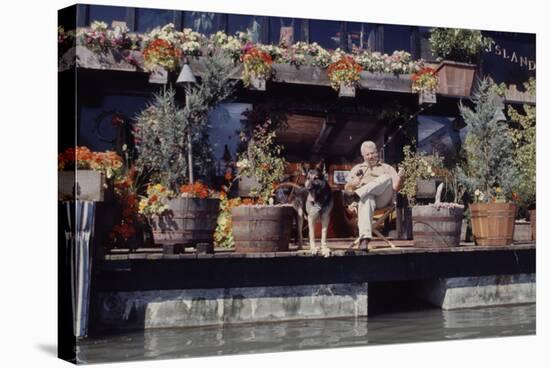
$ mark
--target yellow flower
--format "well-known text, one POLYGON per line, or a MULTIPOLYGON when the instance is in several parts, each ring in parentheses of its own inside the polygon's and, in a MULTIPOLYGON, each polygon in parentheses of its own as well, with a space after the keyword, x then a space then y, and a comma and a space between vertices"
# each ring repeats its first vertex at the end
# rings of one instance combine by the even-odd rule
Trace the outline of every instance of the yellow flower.
POLYGON ((495 190, 496 193, 502 193, 502 189, 499 187, 498 186, 495 190))

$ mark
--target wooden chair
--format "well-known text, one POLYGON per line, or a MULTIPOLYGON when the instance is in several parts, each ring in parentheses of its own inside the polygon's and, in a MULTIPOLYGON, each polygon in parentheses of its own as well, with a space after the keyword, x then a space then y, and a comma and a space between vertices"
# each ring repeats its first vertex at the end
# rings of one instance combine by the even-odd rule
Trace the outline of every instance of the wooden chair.
POLYGON ((393 202, 388 206, 380 209, 375 210, 373 217, 372 229, 373 235, 373 239, 381 238, 381 239, 392 248, 396 247, 394 243, 391 242, 391 240, 384 236, 378 229, 383 228, 386 222, 391 219, 392 216, 396 217, 396 207, 395 202, 391 201, 393 202))
MULTIPOLYGON (((383 235, 381 231, 388 222, 393 218, 397 218, 396 203, 396 196, 394 195, 393 199, 389 205, 383 208, 375 210, 373 217, 372 228, 373 236, 373 240, 381 240, 383 241, 392 248, 395 248, 396 246, 390 239, 383 235)), ((350 209, 348 204, 344 204, 346 211, 346 217, 353 223, 355 228, 358 229, 358 217, 357 212, 350 209)), ((358 241, 355 242, 358 246, 358 241)))

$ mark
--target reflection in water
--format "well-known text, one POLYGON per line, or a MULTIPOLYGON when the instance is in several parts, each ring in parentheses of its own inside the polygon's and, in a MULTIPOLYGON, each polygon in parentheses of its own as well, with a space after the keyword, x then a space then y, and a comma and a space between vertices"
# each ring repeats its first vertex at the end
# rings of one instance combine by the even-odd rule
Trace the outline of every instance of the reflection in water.
POLYGON ((308 320, 275 323, 251 324, 171 329, 152 329, 144 331, 84 340, 78 343, 77 354, 80 363, 96 363, 112 361, 179 358, 214 355, 271 352, 332 347, 359 346, 370 344, 384 344, 470 338, 524 335, 535 334, 536 305, 526 305, 445 311, 434 309, 372 316, 368 318, 346 319, 308 320))

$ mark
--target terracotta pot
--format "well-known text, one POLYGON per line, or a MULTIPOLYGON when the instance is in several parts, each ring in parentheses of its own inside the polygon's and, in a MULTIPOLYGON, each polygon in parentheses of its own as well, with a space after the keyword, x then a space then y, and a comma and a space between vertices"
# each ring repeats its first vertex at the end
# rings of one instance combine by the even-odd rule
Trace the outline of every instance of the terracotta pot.
POLYGON ((529 216, 531 225, 532 233, 532 240, 536 240, 536 209, 532 210, 529 210, 529 216))
POLYGON ((476 203, 470 205, 472 220, 472 228, 474 239, 476 245, 489 246, 496 246, 512 244, 514 231, 515 220, 517 213, 517 205, 510 203, 476 203))

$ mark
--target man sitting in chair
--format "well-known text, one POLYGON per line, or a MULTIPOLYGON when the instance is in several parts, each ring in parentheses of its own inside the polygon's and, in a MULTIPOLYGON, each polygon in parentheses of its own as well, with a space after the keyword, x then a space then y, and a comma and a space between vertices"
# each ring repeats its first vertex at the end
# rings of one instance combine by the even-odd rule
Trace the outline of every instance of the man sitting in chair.
POLYGON ((391 204, 394 193, 398 191, 402 186, 405 172, 401 168, 398 173, 392 166, 380 162, 377 147, 375 143, 371 141, 365 141, 361 146, 361 152, 364 162, 358 164, 351 169, 345 188, 344 193, 355 198, 358 202, 359 249, 367 251, 369 242, 372 237, 372 225, 374 210, 386 207, 391 204))

